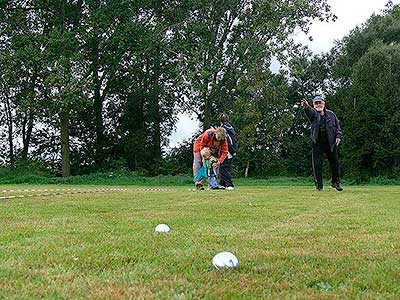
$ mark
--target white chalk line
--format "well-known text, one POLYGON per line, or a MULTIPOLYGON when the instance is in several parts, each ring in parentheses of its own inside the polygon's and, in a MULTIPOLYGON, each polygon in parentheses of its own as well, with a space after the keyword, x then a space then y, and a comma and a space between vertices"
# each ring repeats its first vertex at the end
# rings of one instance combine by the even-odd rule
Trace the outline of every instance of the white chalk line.
POLYGON ((41 197, 50 196, 67 195, 82 194, 104 192, 118 192, 125 191, 148 192, 169 192, 174 191, 174 189, 162 188, 138 188, 134 189, 122 188, 111 188, 91 189, 67 188, 63 188, 59 189, 6 189, 0 190, 2 193, 29 192, 52 192, 50 193, 29 194, 19 195, 10 195, 0 196, 0 199, 11 199, 20 198, 41 197))

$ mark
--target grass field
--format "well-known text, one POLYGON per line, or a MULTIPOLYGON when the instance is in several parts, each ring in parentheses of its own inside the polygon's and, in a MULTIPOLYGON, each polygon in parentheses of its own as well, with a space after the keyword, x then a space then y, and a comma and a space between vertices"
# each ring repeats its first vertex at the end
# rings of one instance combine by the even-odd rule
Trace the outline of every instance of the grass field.
POLYGON ((0 200, 0 299, 268 299, 400 299, 400 186, 348 187, 341 193, 329 189, 317 194, 311 186, 239 187, 236 191, 206 191, 190 192, 181 187, 169 192, 144 192, 133 188, 125 192, 40 197, 0 200), (211 268, 212 256, 221 251, 232 251, 240 261, 240 268, 233 270, 215 270, 211 268), (154 234, 154 227, 160 223, 167 223, 173 230, 168 234, 154 234))

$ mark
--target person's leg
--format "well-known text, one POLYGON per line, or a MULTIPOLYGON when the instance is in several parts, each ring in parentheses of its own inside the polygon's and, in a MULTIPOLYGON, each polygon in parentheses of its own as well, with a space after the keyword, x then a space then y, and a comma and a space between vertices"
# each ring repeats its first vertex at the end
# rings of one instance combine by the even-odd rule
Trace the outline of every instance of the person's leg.
POLYGON ((332 152, 330 149, 327 149, 326 154, 330 165, 330 169, 332 178, 332 183, 339 183, 339 163, 338 158, 337 147, 335 146, 332 152))
POLYGON ((234 186, 232 178, 232 164, 233 158, 229 158, 231 159, 228 159, 227 178, 226 180, 227 184, 227 187, 231 187, 233 188, 234 186))
POLYGON ((210 175, 208 179, 209 181, 209 185, 210 189, 218 189, 217 172, 216 168, 212 167, 211 167, 210 171, 210 175))
POLYGON ((330 164, 331 178, 332 187, 336 188, 338 191, 342 191, 343 189, 340 184, 339 166, 338 153, 338 149, 336 145, 333 150, 334 151, 330 151, 330 149, 326 152, 329 163, 330 164))
POLYGON ((226 174, 227 166, 227 162, 228 158, 227 157, 221 165, 220 163, 220 174, 219 172, 220 180, 220 185, 223 186, 227 187, 226 179, 227 175, 226 174))
POLYGON ((231 165, 232 159, 230 159, 226 158, 222 164, 221 163, 220 170, 221 170, 220 175, 221 176, 220 185, 227 187, 234 187, 231 174, 231 165))
POLYGON ((323 188, 322 169, 323 171, 323 153, 324 153, 322 144, 314 144, 313 142, 312 149, 312 162, 313 170, 315 181, 315 183, 317 190, 322 190, 323 188))
MULTIPOLYGON (((202 167, 202 159, 200 153, 201 152, 194 152, 193 167, 193 176, 195 177, 197 173, 202 167)), ((196 187, 199 185, 203 185, 203 181, 201 180, 200 180, 195 183, 196 187)))

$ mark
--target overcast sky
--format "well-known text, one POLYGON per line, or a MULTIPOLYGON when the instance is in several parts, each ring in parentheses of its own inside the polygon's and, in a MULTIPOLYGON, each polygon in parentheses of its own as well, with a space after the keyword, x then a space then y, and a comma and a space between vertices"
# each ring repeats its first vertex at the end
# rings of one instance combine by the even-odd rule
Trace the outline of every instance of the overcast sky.
MULTIPOLYGON (((329 51, 333 46, 335 40, 339 40, 349 33, 354 28, 363 23, 374 13, 379 14, 385 7, 388 0, 328 0, 328 2, 332 8, 332 12, 339 18, 334 22, 326 23, 316 22, 310 26, 310 34, 313 38, 312 42, 307 39, 304 34, 298 34, 298 39, 304 44, 308 45, 315 54, 329 51)), ((180 114, 176 129, 172 134, 170 138, 170 147, 177 146, 179 142, 192 136, 199 128, 199 122, 190 118, 191 116, 180 114)), ((399 4, 400 0, 393 0, 393 4, 399 4)))

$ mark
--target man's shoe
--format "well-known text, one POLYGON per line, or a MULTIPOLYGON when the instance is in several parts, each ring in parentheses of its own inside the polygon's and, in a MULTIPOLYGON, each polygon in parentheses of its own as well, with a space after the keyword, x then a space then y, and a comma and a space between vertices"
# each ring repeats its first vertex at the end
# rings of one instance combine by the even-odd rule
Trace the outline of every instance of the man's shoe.
POLYGON ((226 187, 226 190, 234 190, 234 187, 233 186, 230 186, 226 187))
POLYGON ((330 185, 338 191, 343 191, 343 187, 339 184, 341 183, 332 183, 332 185, 330 185))
POLYGON ((323 188, 321 187, 317 187, 316 190, 318 192, 322 192, 323 190, 323 188))
POLYGON ((196 184, 196 190, 204 190, 204 188, 202 184, 196 184))

